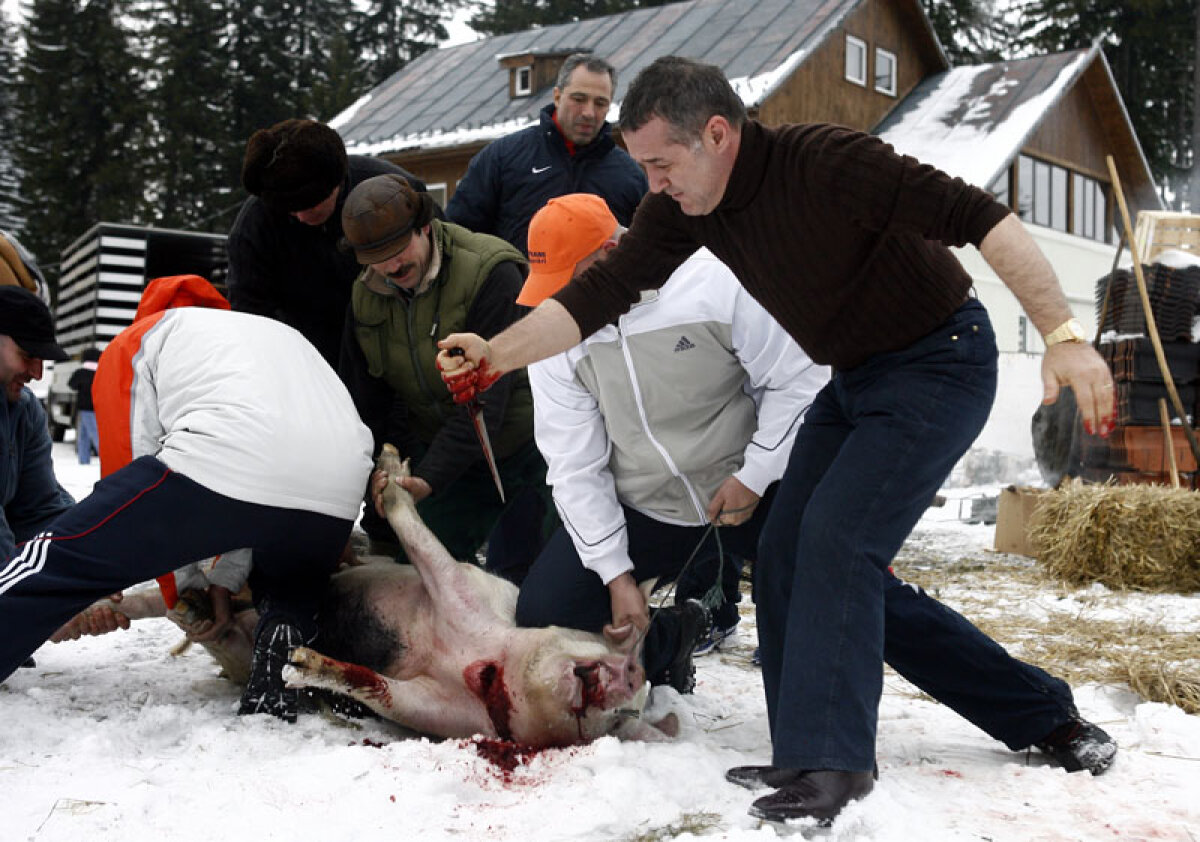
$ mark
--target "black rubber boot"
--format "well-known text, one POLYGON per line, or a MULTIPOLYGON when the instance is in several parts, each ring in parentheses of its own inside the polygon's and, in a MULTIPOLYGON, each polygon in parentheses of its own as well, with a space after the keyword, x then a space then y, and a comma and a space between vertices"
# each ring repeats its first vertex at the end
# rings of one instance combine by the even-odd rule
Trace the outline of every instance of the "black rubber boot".
POLYGON ((304 643, 301 633, 297 627, 283 620, 275 620, 260 624, 256 634, 250 677, 241 699, 238 714, 242 715, 263 713, 272 715, 289 722, 296 722, 298 713, 298 689, 287 688, 282 677, 282 669, 287 664, 291 651, 304 643))
POLYGON ((678 616, 680 625, 679 647, 674 658, 666 671, 666 683, 682 694, 690 694, 695 688, 695 668, 693 660, 693 653, 697 644, 707 636, 711 623, 711 613, 699 600, 689 599, 681 605, 673 606, 670 610, 678 616))

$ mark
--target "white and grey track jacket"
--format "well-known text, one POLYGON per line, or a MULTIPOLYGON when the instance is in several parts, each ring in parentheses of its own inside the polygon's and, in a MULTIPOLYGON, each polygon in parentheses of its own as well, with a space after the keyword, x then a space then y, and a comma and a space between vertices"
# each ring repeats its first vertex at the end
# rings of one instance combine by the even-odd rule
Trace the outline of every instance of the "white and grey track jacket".
POLYGON ((665 523, 690 526, 706 524, 706 506, 721 484, 732 475, 759 496, 783 474, 802 415, 829 377, 829 368, 814 364, 765 310, 745 291, 729 269, 703 248, 682 264, 659 290, 648 292, 629 312, 568 351, 528 367, 535 404, 535 437, 548 465, 555 503, 585 566, 607 582, 632 569, 621 503, 665 523))

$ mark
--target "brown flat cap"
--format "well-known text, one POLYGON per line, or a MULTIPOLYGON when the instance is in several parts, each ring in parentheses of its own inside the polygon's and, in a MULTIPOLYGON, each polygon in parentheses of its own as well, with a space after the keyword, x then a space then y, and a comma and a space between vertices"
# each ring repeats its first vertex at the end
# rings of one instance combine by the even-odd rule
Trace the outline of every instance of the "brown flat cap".
POLYGON ((366 265, 384 263, 408 247, 414 230, 428 224, 433 215, 434 202, 428 193, 415 191, 404 177, 393 174, 385 174, 365 180, 355 187, 348 196, 342 210, 342 226, 346 242, 354 249, 358 263, 366 265))

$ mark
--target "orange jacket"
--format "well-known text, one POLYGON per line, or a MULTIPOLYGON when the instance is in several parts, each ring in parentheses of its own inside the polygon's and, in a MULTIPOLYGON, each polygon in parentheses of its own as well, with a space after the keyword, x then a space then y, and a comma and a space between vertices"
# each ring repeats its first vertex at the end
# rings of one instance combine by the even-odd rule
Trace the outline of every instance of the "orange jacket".
MULTIPOLYGON (((231 306, 206 279, 196 275, 180 275, 154 279, 145 288, 132 324, 110 342, 101 356, 92 385, 92 392, 100 441, 99 448, 101 476, 105 477, 128 465, 133 460, 130 417, 134 357, 140 349, 143 335, 158 322, 167 310, 180 307, 195 306, 229 310, 231 306)), ((174 574, 166 574, 157 580, 168 608, 173 608, 178 598, 174 574)))

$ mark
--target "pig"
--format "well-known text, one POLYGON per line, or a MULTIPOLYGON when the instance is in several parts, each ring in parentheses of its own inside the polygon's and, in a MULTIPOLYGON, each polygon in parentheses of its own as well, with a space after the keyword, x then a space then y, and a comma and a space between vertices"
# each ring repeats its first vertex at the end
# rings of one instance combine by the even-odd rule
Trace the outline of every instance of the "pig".
MULTIPOLYGON (((319 631, 313 646, 294 649, 283 675, 289 686, 325 689, 348 696, 383 717, 418 732, 452 738, 481 735, 535 748, 584 744, 609 733, 623 739, 664 740, 678 733, 673 714, 653 725, 640 717, 650 690, 640 663, 639 637, 629 634, 604 635, 562 628, 520 628, 515 625, 516 586, 475 566, 454 560, 420 519, 409 493, 390 479, 383 493, 383 508, 412 565, 377 560, 338 571, 331 579, 318 619, 319 631)), ((232 629, 218 642, 205 645, 232 678, 245 681, 252 647, 254 611, 239 611, 232 629)), ((87 611, 120 613, 131 618, 168 615, 158 593, 143 590, 115 603, 100 602, 87 611)), ((377 466, 390 477, 407 475, 407 468, 391 445, 385 445, 377 466)), ((173 619, 184 628, 199 621, 191 599, 182 599, 173 619)), ((86 633, 86 611, 62 637, 86 633)))

